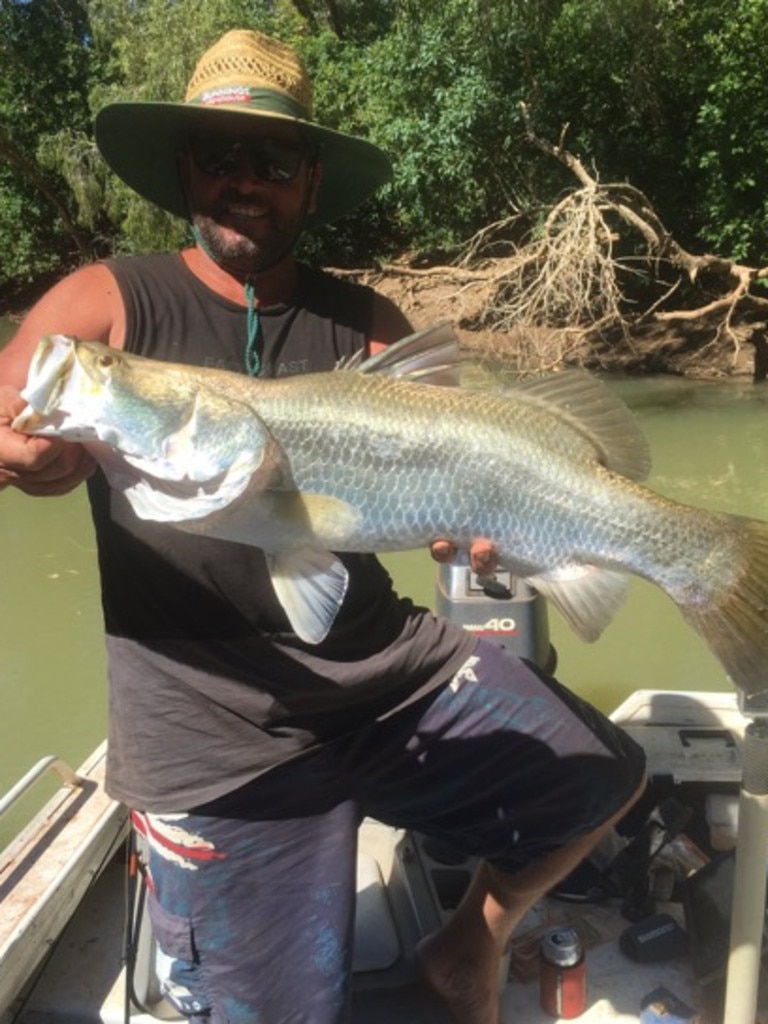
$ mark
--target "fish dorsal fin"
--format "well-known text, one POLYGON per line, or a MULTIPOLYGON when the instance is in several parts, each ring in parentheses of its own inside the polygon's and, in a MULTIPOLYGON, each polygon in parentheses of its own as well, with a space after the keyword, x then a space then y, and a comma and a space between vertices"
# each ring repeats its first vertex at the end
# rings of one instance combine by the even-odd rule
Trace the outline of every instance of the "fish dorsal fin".
POLYGON ((630 581, 626 574, 612 570, 591 566, 572 565, 528 580, 536 589, 552 602, 578 636, 589 643, 596 640, 612 619, 625 599, 630 581))
POLYGON ((637 481, 645 480, 650 473, 651 463, 650 449, 647 440, 629 409, 601 380, 583 371, 571 370, 519 382, 507 390, 515 400, 539 405, 557 416, 581 434, 595 449, 600 463, 610 470, 637 481))
POLYGON ((455 386, 459 384, 459 371, 461 360, 458 337, 449 321, 445 321, 401 339, 373 356, 366 359, 359 353, 339 365, 336 369, 407 379, 421 383, 444 386, 455 386))
POLYGON ((348 586, 348 571, 337 556, 330 552, 316 549, 304 548, 276 554, 267 553, 266 558, 275 592, 295 632, 303 641, 313 644, 320 643, 326 636, 343 602, 348 586))

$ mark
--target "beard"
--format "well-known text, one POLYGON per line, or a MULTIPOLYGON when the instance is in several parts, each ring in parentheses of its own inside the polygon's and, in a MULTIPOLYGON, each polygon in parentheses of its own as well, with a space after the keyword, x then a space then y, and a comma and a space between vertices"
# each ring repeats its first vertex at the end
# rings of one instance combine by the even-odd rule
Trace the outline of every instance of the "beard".
POLYGON ((263 237, 255 238, 243 232, 248 229, 230 226, 232 219, 228 214, 226 203, 221 203, 221 209, 195 212, 192 217, 192 222, 198 242, 217 264, 235 276, 244 278, 269 270, 295 249, 302 230, 303 216, 290 221, 280 220, 269 214, 269 231, 261 233, 263 237))

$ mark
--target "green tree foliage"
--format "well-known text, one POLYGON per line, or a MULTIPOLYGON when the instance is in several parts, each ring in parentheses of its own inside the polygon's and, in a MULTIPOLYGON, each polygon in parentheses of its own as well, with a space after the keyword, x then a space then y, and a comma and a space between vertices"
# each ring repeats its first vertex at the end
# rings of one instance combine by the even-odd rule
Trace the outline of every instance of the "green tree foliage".
POLYGON ((700 99, 687 153, 681 163, 681 177, 692 177, 698 184, 697 216, 701 234, 714 250, 741 259, 764 262, 768 253, 768 27, 768 0, 742 0, 732 5, 726 18, 715 17, 718 4, 691 4, 684 36, 692 47, 696 40, 702 40, 708 63, 698 68, 700 99))
MULTIPOLYGON (((474 0, 446 0, 405 6, 389 34, 369 49, 366 58, 367 105, 364 112, 383 146, 396 156, 397 175, 392 192, 402 233, 417 246, 450 245, 513 202, 521 181, 515 171, 519 162, 519 148, 515 146, 519 118, 515 102, 524 95, 519 83, 514 92, 503 86, 494 54, 481 42, 488 39, 488 5, 474 0)), ((509 59, 516 62, 518 55, 510 52, 509 59)))
POLYGON ((568 126, 567 145, 595 168, 602 180, 629 180, 649 196, 673 232, 690 245, 714 245, 723 255, 759 260, 766 247, 764 200, 768 179, 764 173, 768 109, 768 66, 763 57, 768 39, 768 0, 735 0, 727 5, 715 0, 569 0, 551 22, 544 46, 537 53, 536 89, 531 93, 538 129, 552 136, 558 120, 568 126))
POLYGON ((559 136, 601 180, 628 180, 643 191, 684 246, 713 248, 723 256, 763 263, 768 245, 768 61, 768 0, 543 0, 0 0, 0 241, 0 284, 103 251, 141 251, 179 245, 186 236, 186 227, 140 200, 107 172, 94 147, 90 128, 95 110, 113 98, 179 99, 198 55, 227 28, 249 26, 279 35, 299 48, 314 75, 316 116, 331 127, 367 136, 390 151, 397 171, 391 184, 356 214, 318 233, 306 250, 319 261, 338 264, 360 262, 403 250, 451 249, 484 226, 522 210, 535 212, 573 184, 563 167, 527 145, 519 105, 525 101, 537 134, 556 142, 559 136))
POLYGON ((298 43, 314 73, 317 112, 326 122, 347 131, 367 135, 392 155, 396 173, 392 184, 355 217, 324 235, 321 253, 329 259, 335 246, 353 257, 360 254, 359 240, 368 239, 368 255, 375 256, 390 248, 433 249, 453 247, 484 224, 532 201, 532 179, 527 164, 530 154, 521 151, 519 102, 527 93, 523 69, 525 52, 520 39, 535 28, 533 15, 541 8, 521 0, 415 0, 396 3, 367 3, 368 20, 358 18, 356 31, 338 39, 328 29, 298 43))
POLYGON ((0 13, 0 151, 0 279, 29 278, 53 268, 61 257, 85 250, 85 241, 75 224, 75 204, 59 175, 40 158, 39 149, 66 123, 75 131, 85 131, 90 119, 87 98, 89 77, 92 67, 84 6, 77 0, 1 0, 0 13))
POLYGON ((680 173, 687 137, 696 114, 696 86, 691 85, 691 71, 703 54, 688 49, 678 32, 681 4, 676 0, 569 0, 551 22, 535 58, 535 85, 530 98, 537 129, 553 139, 561 125, 567 125, 566 145, 595 168, 602 180, 630 179, 655 201, 668 200, 671 214, 679 208, 686 188, 680 173))

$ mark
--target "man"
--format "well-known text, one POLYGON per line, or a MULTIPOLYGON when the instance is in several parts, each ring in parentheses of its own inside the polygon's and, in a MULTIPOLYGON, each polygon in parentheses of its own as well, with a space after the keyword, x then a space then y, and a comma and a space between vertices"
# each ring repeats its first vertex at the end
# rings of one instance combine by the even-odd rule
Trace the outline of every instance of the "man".
MULTIPOLYGON (((390 163, 377 147, 313 123, 307 75, 293 50, 256 32, 229 32, 197 63, 184 104, 113 104, 96 117, 96 141, 109 164, 134 190, 192 223, 195 245, 179 253, 107 261, 76 271, 41 298, 0 358, 0 480, 34 495, 62 494, 87 478, 98 544, 110 671, 109 791, 130 806, 150 848, 150 909, 156 937, 195 999, 197 1021, 338 1024, 344 1019, 350 968, 356 834, 363 814, 439 837, 484 860, 459 910, 444 930, 423 940, 420 956, 424 977, 461 1024, 497 1024, 497 969, 510 933, 529 906, 578 863, 635 799, 643 785, 642 754, 593 709, 503 651, 397 596, 383 567, 370 555, 343 556, 351 577, 347 597, 328 637, 314 648, 293 635, 268 581, 261 551, 139 521, 79 447, 18 435, 10 427, 35 343, 52 330, 94 339, 160 359, 223 367, 265 376, 332 369, 339 359, 392 342, 410 330, 398 308, 370 291, 299 265, 292 252, 302 231, 342 215, 387 179, 390 163)), ((488 547, 478 540, 472 557, 488 557, 488 547)))

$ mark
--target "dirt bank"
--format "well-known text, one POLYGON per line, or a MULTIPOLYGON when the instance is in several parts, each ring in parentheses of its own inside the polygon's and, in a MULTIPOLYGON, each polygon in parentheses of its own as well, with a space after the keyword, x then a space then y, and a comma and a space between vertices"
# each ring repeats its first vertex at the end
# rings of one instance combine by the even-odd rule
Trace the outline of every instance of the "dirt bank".
POLYGON ((414 269, 402 263, 375 270, 344 272, 394 300, 418 329, 446 319, 452 320, 463 345, 489 360, 503 359, 527 370, 543 370, 574 365, 605 372, 674 374, 694 378, 753 377, 756 351, 765 347, 766 313, 749 307, 732 313, 725 331, 722 316, 715 313, 690 320, 650 320, 633 326, 594 332, 564 328, 520 327, 504 330, 489 326, 497 277, 491 272, 485 278, 457 275, 449 268, 414 269))

